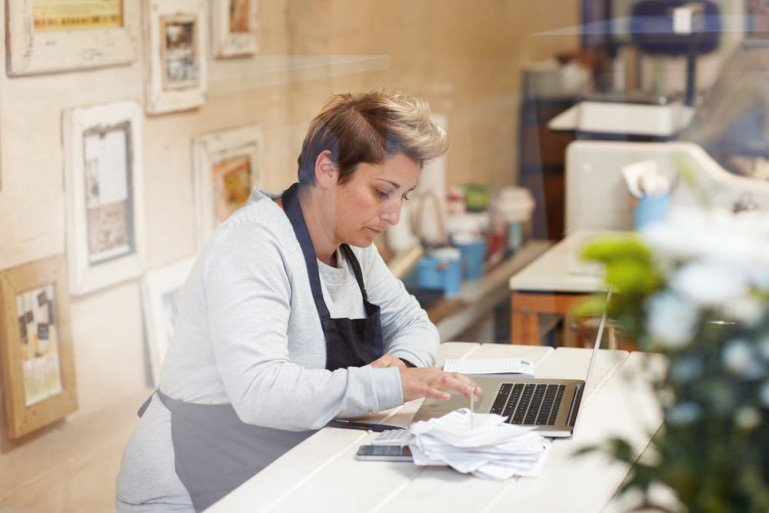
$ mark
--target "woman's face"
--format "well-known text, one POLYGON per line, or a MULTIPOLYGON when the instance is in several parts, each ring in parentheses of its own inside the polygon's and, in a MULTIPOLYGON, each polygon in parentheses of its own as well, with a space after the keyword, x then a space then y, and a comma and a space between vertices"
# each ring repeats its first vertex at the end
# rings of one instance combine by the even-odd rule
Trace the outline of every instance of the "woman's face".
POLYGON ((360 163, 348 183, 337 186, 335 197, 335 225, 334 232, 337 242, 344 243, 359 247, 368 247, 377 235, 383 232, 387 226, 397 224, 400 218, 402 204, 410 192, 415 188, 420 169, 418 164, 403 154, 399 153, 385 160, 384 164, 374 164, 360 163))

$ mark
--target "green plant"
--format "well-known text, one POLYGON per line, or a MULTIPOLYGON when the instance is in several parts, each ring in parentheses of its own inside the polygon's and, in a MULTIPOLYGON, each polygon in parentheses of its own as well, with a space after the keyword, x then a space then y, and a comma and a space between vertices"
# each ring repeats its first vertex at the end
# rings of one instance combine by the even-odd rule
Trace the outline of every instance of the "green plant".
MULTIPOLYGON (((640 234, 596 238, 585 247, 582 257, 605 263, 607 280, 616 290, 607 311, 626 335, 644 350, 665 353, 669 370, 655 386, 664 412, 664 426, 653 438, 647 453, 653 457, 636 460, 627 440, 613 439, 602 449, 630 465, 630 477, 620 491, 641 490, 645 506, 667 511, 664 506, 654 503, 650 488, 661 483, 675 493, 682 507, 690 512, 765 512, 769 510, 769 326, 769 216, 757 213, 736 214, 719 210, 694 208, 672 212, 667 222, 640 234)), ((596 299, 583 305, 580 311, 595 314, 604 308, 603 300, 596 299)))

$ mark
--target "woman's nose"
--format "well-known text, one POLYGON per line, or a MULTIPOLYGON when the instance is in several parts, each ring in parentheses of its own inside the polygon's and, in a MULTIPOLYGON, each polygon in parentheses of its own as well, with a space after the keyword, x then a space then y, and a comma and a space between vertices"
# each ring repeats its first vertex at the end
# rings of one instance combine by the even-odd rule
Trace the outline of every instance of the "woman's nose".
POLYGON ((391 225, 395 225, 398 224, 400 217, 402 205, 402 197, 395 200, 386 204, 382 213, 381 218, 391 225))

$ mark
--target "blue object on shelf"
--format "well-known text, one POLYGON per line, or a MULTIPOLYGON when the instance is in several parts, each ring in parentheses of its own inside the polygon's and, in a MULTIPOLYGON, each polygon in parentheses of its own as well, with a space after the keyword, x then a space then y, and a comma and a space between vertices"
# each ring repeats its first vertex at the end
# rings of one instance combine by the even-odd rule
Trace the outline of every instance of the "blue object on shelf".
POLYGON ((486 243, 482 238, 475 241, 466 243, 456 243, 455 245, 460 251, 463 272, 462 273, 464 279, 469 280, 478 280, 482 278, 483 274, 483 265, 485 257, 486 243))
POLYGON ((446 297, 452 297, 458 295, 461 289, 462 273, 462 266, 459 251, 452 248, 445 248, 435 252, 429 256, 422 257, 417 266, 417 276, 418 286, 424 289, 443 290, 446 297))

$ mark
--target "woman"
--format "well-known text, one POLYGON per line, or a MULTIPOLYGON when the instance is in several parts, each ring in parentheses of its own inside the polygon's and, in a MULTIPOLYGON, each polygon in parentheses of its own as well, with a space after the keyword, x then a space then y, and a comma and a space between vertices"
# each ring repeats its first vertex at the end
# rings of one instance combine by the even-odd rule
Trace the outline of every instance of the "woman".
POLYGON ((426 104, 403 94, 379 92, 333 96, 310 125, 299 159, 299 181, 278 197, 255 188, 247 205, 234 213, 212 236, 190 274, 182 294, 174 336, 164 361, 159 384, 126 448, 117 482, 116 504, 119 511, 187 511, 204 509, 334 418, 354 417, 394 407, 420 397, 447 399, 450 388, 470 396, 472 388, 469 378, 432 368, 439 341, 437 331, 415 300, 388 270, 372 242, 387 226, 398 222, 402 203, 414 188, 422 163, 443 153, 448 148, 444 132, 430 121, 426 104))

